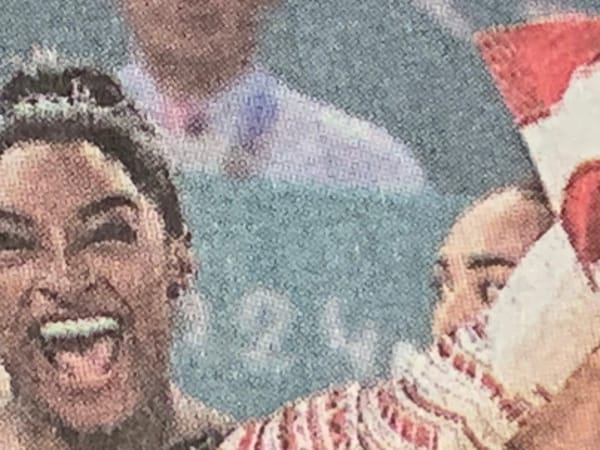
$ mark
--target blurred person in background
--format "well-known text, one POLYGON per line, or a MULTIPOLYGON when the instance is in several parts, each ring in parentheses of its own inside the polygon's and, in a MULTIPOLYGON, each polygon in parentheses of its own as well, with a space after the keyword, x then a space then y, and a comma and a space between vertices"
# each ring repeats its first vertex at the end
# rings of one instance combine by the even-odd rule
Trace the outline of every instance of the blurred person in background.
POLYGON ((138 99, 149 113, 171 133, 169 138, 178 140, 171 155, 179 166, 198 168, 243 179, 256 174, 272 178, 307 182, 388 189, 394 191, 412 191, 422 189, 426 183, 423 171, 408 147, 396 141, 383 129, 292 90, 254 61, 254 51, 263 12, 275 4, 277 0, 211 0, 200 2, 181 0, 118 0, 135 40, 131 63, 122 68, 120 75, 130 94, 138 99))

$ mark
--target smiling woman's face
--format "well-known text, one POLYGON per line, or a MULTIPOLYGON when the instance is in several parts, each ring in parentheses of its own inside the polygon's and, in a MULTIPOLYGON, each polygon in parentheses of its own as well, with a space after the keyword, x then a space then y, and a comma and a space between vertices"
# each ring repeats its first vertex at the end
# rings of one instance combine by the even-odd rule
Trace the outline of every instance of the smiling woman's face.
POLYGON ((118 163, 105 158, 98 148, 88 143, 55 143, 31 142, 14 145, 0 157, 0 302, 0 351, 14 383, 18 397, 42 413, 48 413, 74 429, 85 430, 117 424, 131 414, 162 387, 167 373, 170 313, 166 293, 169 282, 169 247, 160 213, 136 188, 118 163))

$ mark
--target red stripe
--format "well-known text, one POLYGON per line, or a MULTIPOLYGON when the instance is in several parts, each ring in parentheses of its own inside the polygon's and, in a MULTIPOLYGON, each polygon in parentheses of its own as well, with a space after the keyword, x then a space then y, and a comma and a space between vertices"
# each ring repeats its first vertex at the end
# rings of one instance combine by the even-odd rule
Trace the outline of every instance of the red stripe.
POLYGON ((458 370, 462 372, 464 371, 465 365, 465 357, 461 354, 456 354, 454 358, 453 359, 453 366, 458 370))
POLYGON ((332 440, 335 448, 346 441, 344 432, 345 418, 345 413, 343 409, 341 409, 339 404, 342 399, 341 394, 337 391, 332 391, 330 399, 328 403, 328 409, 333 409, 333 412, 326 422, 331 435, 332 440))
POLYGON ((424 447, 431 450, 435 450, 435 447, 431 447, 431 443, 437 439, 433 439, 437 434, 437 427, 433 424, 423 419, 419 419, 412 414, 401 407, 400 402, 393 392, 383 388, 379 388, 377 392, 378 405, 381 411, 381 415, 382 419, 386 420, 391 429, 405 440, 420 447, 424 447), (420 423, 416 423, 417 419, 420 423))
POLYGON ((470 361, 467 366, 465 372, 470 378, 474 379, 476 375, 476 365, 474 361, 470 361))
POLYGON ((484 319, 480 320, 478 320, 474 322, 471 328, 477 335, 479 338, 483 340, 486 336, 485 329, 485 324, 483 320, 486 320, 484 319))
POLYGON ((414 438, 414 432, 415 424, 408 418, 404 418, 402 422, 401 435, 402 437, 410 442, 412 442, 414 438))
POLYGON ((367 410, 373 413, 372 409, 368 408, 369 404, 367 399, 369 392, 370 392, 368 388, 362 388, 358 396, 358 403, 357 407, 358 415, 358 423, 364 425, 361 427, 359 427, 358 438, 362 446, 366 449, 371 450, 371 446, 365 443, 365 440, 369 439, 369 441, 376 450, 390 450, 385 448, 380 445, 376 438, 368 427, 363 417, 363 410, 367 410), (362 406, 366 403, 366 407, 362 406))
POLYGON ((481 380, 482 384, 489 389, 492 393, 492 398, 498 397, 502 397, 503 393, 503 389, 499 382, 496 381, 492 376, 492 375, 486 372, 482 375, 481 380))
POLYGON ((280 431, 279 440, 283 449, 297 450, 296 433, 293 427, 295 421, 298 415, 293 406, 288 406, 284 408, 283 414, 283 418, 280 424, 280 431))
POLYGON ((431 433, 429 429, 422 425, 418 425, 415 435, 415 439, 414 443, 420 447, 424 447, 430 450, 431 437, 431 433))
POLYGON ((263 449, 262 440, 265 429, 270 420, 266 420, 261 423, 261 424, 257 434, 256 441, 255 445, 253 450, 261 450, 263 449))
POLYGON ((452 347, 450 343, 445 339, 440 339, 437 344, 438 351, 439 355, 443 358, 448 358, 452 353, 452 347))
POLYGON ((500 400, 499 404, 502 411, 506 413, 509 420, 514 421, 518 419, 530 410, 533 409, 531 405, 523 399, 516 398, 514 399, 504 399, 500 400))
POLYGON ((250 422, 244 426, 245 430, 244 436, 242 437, 237 446, 240 450, 250 450, 250 446, 252 443, 257 427, 256 422, 250 422))
POLYGON ((541 386, 540 385, 536 385, 534 392, 536 394, 542 397, 546 402, 550 402, 552 398, 552 396, 550 392, 541 386))
POLYGON ((428 412, 456 423, 462 427, 462 432, 469 440, 473 444, 477 450, 488 450, 479 440, 474 432, 469 427, 467 424, 466 418, 460 414, 449 411, 444 408, 429 401, 419 395, 415 386, 409 384, 406 380, 403 379, 398 381, 402 388, 407 397, 411 400, 419 407, 428 412))

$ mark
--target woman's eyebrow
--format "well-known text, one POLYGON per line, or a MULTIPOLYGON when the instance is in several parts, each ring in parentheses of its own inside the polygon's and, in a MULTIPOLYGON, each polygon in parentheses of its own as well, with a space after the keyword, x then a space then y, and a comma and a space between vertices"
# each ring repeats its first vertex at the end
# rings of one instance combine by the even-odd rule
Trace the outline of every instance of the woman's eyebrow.
POLYGON ((501 255, 493 254, 482 254, 480 255, 473 255, 469 257, 467 265, 467 269, 476 269, 492 267, 497 266, 502 266, 512 268, 516 266, 516 262, 507 257, 501 255))
POLYGON ((24 215, 8 209, 4 209, 0 208, 0 221, 4 220, 5 221, 11 222, 18 225, 23 225, 26 227, 31 228, 35 225, 33 219, 28 216, 24 215))
POLYGON ((94 201, 83 207, 78 211, 78 215, 81 220, 85 221, 92 217, 103 213, 111 209, 122 207, 127 207, 138 212, 138 207, 131 197, 126 194, 112 194, 95 201, 94 201))

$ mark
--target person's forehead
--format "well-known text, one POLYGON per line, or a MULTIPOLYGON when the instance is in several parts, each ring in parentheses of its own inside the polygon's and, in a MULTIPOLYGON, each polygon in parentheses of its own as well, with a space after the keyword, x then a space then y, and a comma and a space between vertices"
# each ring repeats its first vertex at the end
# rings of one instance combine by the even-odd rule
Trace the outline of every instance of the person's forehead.
POLYGON ((511 255, 522 250, 522 237, 538 232, 532 228, 537 228, 541 207, 534 201, 528 200, 515 188, 492 195, 481 201, 474 203, 456 222, 450 230, 447 237, 440 250, 441 255, 457 253, 468 253, 477 254, 494 253, 511 255))
POLYGON ((84 142, 53 143, 37 142, 17 143, 0 157, 0 204, 32 215, 45 211, 52 211, 53 215, 68 214, 85 203, 97 199, 104 194, 118 192, 135 197, 139 192, 129 177, 116 161, 108 159, 97 146, 84 142))

